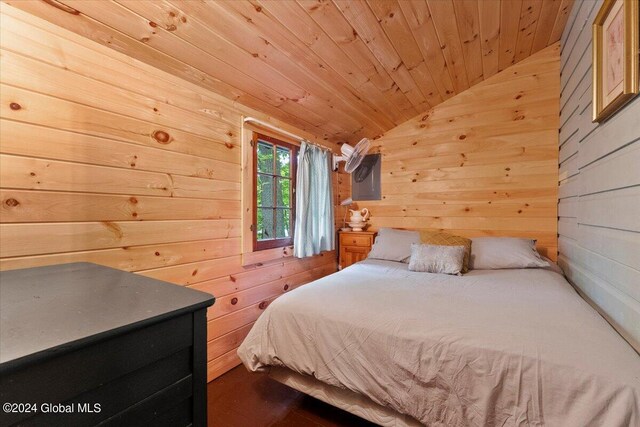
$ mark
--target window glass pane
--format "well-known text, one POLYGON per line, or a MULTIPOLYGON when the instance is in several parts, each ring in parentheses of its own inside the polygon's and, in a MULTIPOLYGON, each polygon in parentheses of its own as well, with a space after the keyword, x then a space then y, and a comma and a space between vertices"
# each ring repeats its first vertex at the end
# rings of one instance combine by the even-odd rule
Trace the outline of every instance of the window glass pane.
POLYGON ((284 178, 276 178, 276 192, 277 190, 276 199, 276 205, 279 207, 292 207, 291 193, 290 189, 291 185, 291 180, 284 178))
POLYGON ((274 177, 267 175, 258 174, 257 179, 258 182, 257 187, 257 207, 273 207, 274 201, 274 177))
POLYGON ((273 239, 274 227, 274 213, 273 209, 259 208, 257 212, 257 240, 266 240, 273 239))
POLYGON ((286 238, 291 237, 291 232, 290 228, 291 220, 290 222, 291 211, 288 209, 276 209, 276 238, 286 238))
POLYGON ((258 172, 268 173, 273 174, 273 157, 274 153, 272 144, 263 141, 259 141, 257 149, 257 166, 258 172))
POLYGON ((276 174, 283 176, 288 177, 290 176, 291 158, 291 153, 289 149, 281 147, 277 147, 276 165, 277 171, 276 169, 276 174))
POLYGON ((256 250, 261 250, 266 248, 277 247, 280 241, 285 239, 284 245, 291 239, 293 232, 292 226, 293 220, 293 207, 295 203, 293 190, 295 177, 292 168, 296 159, 292 158, 295 150, 290 147, 266 140, 259 136, 256 142, 255 152, 257 173, 255 177, 256 193, 255 207, 256 211, 256 238, 259 243, 256 250))

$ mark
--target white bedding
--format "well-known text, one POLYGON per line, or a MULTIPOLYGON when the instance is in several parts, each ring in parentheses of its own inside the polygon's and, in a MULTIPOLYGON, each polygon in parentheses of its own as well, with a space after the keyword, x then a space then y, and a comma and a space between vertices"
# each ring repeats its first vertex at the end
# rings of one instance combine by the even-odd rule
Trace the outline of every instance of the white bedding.
POLYGON ((376 260, 367 260, 290 292, 275 300, 258 320, 237 352, 247 368, 254 371, 265 371, 271 366, 283 366, 331 385, 346 388, 429 425, 467 425, 640 426, 640 357, 572 288, 560 274, 544 269, 496 270, 475 270, 462 277, 408 271, 406 264, 376 260))

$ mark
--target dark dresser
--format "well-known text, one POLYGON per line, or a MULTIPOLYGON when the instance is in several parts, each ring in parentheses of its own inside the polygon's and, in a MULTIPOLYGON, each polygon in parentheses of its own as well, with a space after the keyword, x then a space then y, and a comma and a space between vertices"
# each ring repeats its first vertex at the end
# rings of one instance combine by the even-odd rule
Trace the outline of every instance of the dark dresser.
POLYGON ((132 426, 206 426, 206 405, 206 311, 215 299, 209 294, 134 274, 89 263, 68 264, 0 272, 0 405, 0 425, 78 426, 107 425, 132 426))

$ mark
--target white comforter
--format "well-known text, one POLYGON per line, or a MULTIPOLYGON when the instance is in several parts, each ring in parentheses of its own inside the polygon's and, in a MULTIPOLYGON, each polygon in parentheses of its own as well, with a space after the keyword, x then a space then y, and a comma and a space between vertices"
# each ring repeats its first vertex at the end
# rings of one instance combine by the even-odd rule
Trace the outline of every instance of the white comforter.
POLYGON ((258 320, 237 352, 247 368, 254 371, 265 371, 270 366, 283 366, 335 386, 349 389, 428 425, 459 425, 640 426, 640 357, 597 312, 581 299, 561 275, 544 269, 508 270, 475 270, 462 277, 410 272, 405 264, 373 260, 367 260, 284 295, 273 302, 258 320))

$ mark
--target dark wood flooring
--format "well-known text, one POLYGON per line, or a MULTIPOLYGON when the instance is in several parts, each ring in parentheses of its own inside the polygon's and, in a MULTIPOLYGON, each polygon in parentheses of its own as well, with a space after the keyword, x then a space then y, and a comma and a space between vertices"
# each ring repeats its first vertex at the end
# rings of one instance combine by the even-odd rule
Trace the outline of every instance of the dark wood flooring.
POLYGON ((240 365, 227 373, 208 384, 208 427, 306 427, 336 427, 341 426, 372 427, 374 424, 290 388, 270 378, 265 374, 248 372, 244 366, 240 365))

